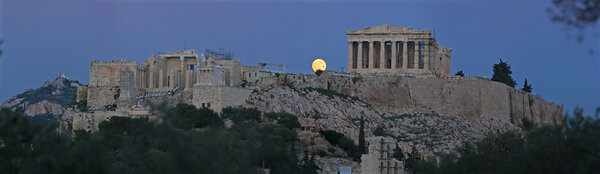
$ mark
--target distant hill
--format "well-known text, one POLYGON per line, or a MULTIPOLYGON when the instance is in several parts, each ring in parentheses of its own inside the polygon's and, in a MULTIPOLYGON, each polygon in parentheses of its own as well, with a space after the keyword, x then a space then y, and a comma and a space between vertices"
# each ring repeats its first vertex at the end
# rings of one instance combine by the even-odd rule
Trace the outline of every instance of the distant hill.
POLYGON ((27 115, 33 117, 42 121, 47 120, 59 120, 66 107, 75 101, 77 92, 77 87, 82 84, 75 80, 70 80, 63 76, 58 76, 54 81, 47 81, 40 88, 34 89, 27 89, 22 93, 12 97, 4 102, 1 106, 24 112, 27 115))

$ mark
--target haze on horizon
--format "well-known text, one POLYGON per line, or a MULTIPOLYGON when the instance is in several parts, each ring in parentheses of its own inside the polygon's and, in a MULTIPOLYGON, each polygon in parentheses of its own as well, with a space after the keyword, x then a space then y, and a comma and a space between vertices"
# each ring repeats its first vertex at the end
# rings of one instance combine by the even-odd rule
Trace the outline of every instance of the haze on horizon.
POLYGON ((255 65, 259 62, 282 63, 288 65, 287 71, 294 73, 312 73, 311 64, 314 59, 321 58, 327 61, 328 70, 341 70, 346 68, 347 58, 347 39, 344 31, 386 24, 433 31, 439 44, 453 49, 451 63, 452 74, 462 69, 467 75, 492 77, 492 64, 498 63, 500 58, 511 65, 517 88, 521 89, 525 77, 533 87, 533 94, 539 94, 545 99, 565 106, 565 111, 571 111, 577 106, 583 107, 587 114, 591 114, 600 104, 600 38, 588 35, 581 44, 576 42, 562 24, 551 22, 546 10, 551 4, 551 0, 517 1, 453 1, 357 2, 322 1, 296 2, 248 2, 164 1, 93 1, 59 0, 50 2, 39 0, 5 0, 0 3, 0 39, 6 40, 2 46, 3 54, 0 58, 0 102, 31 88, 38 88, 47 80, 55 79, 57 73, 64 73, 70 78, 87 84, 89 77, 89 66, 91 61, 96 59, 102 61, 125 58, 131 61, 144 62, 152 53, 192 49, 199 51, 223 48, 230 51, 246 65, 255 65))

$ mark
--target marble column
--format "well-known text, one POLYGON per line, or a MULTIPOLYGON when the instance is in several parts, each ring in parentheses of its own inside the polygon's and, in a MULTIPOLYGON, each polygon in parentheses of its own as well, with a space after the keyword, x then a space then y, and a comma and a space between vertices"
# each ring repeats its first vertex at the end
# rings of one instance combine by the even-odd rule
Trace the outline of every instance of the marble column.
POLYGON ((159 76, 158 87, 162 89, 164 86, 164 74, 162 69, 160 70, 159 71, 159 76))
POLYGON ((197 84, 201 82, 200 77, 201 79, 201 73, 200 75, 201 71, 198 67, 198 70, 195 72, 196 76, 196 84, 197 84))
POLYGON ((408 41, 406 41, 406 40, 402 42, 403 51, 402 58, 402 68, 404 69, 408 69, 408 41))
POLYGON ((391 52, 390 58, 391 60, 390 69, 396 69, 397 63, 397 41, 392 41, 391 52))
POLYGON ((186 70, 185 73, 186 71, 185 76, 185 88, 188 89, 189 89, 190 85, 190 70, 186 70))
POLYGON ((386 55, 385 57, 386 50, 385 52, 386 45, 386 41, 384 40, 383 39, 380 43, 380 54, 378 60, 379 58, 379 62, 377 67, 380 69, 383 69, 385 65, 385 59, 386 55))
POLYGON ((352 69, 353 61, 353 42, 348 42, 348 62, 347 71, 350 71, 352 69))
POLYGON ((374 59, 374 54, 375 50, 374 49, 374 45, 375 41, 371 41, 370 43, 369 41, 369 52, 368 65, 367 69, 373 69, 374 61, 375 57, 374 59))
POLYGON ((184 87, 183 86, 185 85, 181 83, 185 82, 184 81, 183 78, 185 77, 184 73, 185 73, 187 68, 185 64, 185 58, 182 54, 180 57, 180 69, 179 73, 178 82, 176 86, 184 87))
POLYGON ((415 50, 414 52, 414 56, 413 56, 415 59, 413 68, 417 69, 421 68, 419 66, 420 61, 419 52, 420 52, 419 47, 420 49, 419 45, 419 41, 415 41, 414 50, 415 50))
POLYGON ((357 57, 358 55, 357 62, 357 69, 362 69, 363 53, 363 42, 361 41, 358 42, 358 46, 357 57))
POLYGON ((429 70, 429 47, 428 42, 425 42, 424 47, 422 48, 424 48, 423 52, 424 62, 424 68, 425 70, 429 70))
POLYGON ((154 64, 152 61, 149 66, 149 74, 148 78, 149 88, 151 89, 155 88, 154 81, 154 64))

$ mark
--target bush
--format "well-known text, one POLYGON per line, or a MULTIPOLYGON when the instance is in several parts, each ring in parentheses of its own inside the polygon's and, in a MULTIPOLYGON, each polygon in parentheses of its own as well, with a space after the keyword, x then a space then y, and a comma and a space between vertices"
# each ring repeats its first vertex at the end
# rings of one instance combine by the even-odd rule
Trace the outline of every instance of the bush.
MULTIPOLYGON (((261 169, 267 168, 273 173, 298 173, 303 172, 314 173, 315 165, 311 158, 304 159, 300 164, 296 158, 293 143, 298 140, 295 131, 279 124, 261 124, 253 122, 246 122, 235 125, 229 129, 216 126, 207 126, 203 131, 179 129, 175 127, 170 120, 155 124, 144 118, 112 117, 108 120, 100 123, 98 132, 75 131, 76 137, 64 136, 57 136, 56 128, 29 122, 25 115, 3 108, 0 112, 0 139, 2 143, 0 150, 0 169, 7 173, 252 173, 261 173, 261 169)), ((208 111, 196 110, 181 104, 179 110, 172 108, 159 111, 167 114, 165 118, 186 118, 175 115, 178 111, 183 115, 207 115, 208 111)))
POLYGON ((339 147, 345 151, 347 155, 351 157, 352 159, 356 161, 360 161, 361 152, 356 144, 354 144, 354 141, 346 137, 342 134, 332 130, 323 130, 325 131, 320 131, 321 135, 323 135, 326 140, 331 144, 339 147))
POLYGON ((275 119, 277 119, 279 124, 281 124, 290 129, 297 128, 301 127, 300 123, 298 122, 298 118, 294 115, 288 113, 282 112, 278 113, 268 113, 264 115, 268 118, 275 119))
POLYGON ((245 121, 251 121, 260 122, 261 120, 261 112, 254 108, 249 108, 235 107, 237 108, 231 107, 225 107, 227 108, 222 109, 221 118, 226 118, 231 120, 235 123, 238 124, 245 121))
POLYGON ((387 134, 385 132, 383 127, 382 126, 378 126, 374 131, 373 134, 376 136, 386 136, 387 134))
POLYGON ((198 109, 193 105, 185 104, 181 103, 177 104, 175 108, 171 108, 168 113, 170 113, 168 120, 177 127, 181 129, 188 130, 194 128, 203 128, 210 125, 217 126, 223 126, 223 121, 219 117, 217 113, 208 108, 202 108, 198 109))
POLYGON ((572 117, 565 115, 568 120, 564 125, 543 126, 529 130, 525 134, 509 132, 503 134, 491 135, 479 141, 468 143, 458 149, 457 153, 443 156, 440 162, 432 161, 419 161, 415 163, 411 163, 415 173, 600 173, 598 153, 600 155, 600 120, 589 116, 584 116, 581 109, 576 108, 572 117))
POLYGON ((85 100, 83 100, 79 102, 73 102, 68 106, 74 108, 74 109, 78 109, 82 112, 86 112, 90 109, 89 108, 87 105, 87 101, 85 100))

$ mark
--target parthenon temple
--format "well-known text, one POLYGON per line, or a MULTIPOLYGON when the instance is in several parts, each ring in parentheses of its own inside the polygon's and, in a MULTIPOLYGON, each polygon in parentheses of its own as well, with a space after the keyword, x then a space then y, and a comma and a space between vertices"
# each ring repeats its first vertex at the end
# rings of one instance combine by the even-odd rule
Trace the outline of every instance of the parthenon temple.
POLYGON ((415 29, 396 26, 389 26, 386 24, 374 27, 368 27, 362 30, 354 30, 346 31, 348 38, 348 72, 365 73, 396 73, 423 74, 446 75, 450 73, 450 61, 451 49, 444 47, 438 45, 436 40, 432 35, 431 31, 425 30, 420 31, 415 29))

